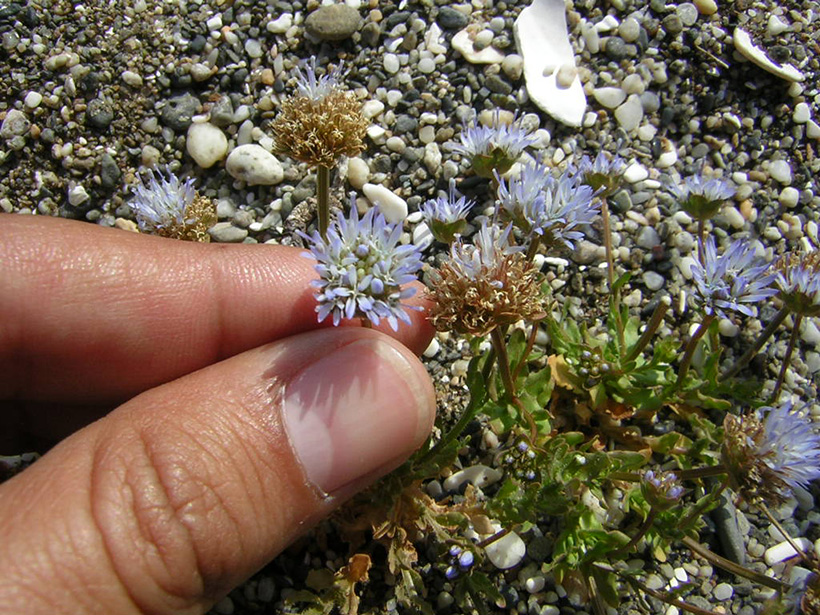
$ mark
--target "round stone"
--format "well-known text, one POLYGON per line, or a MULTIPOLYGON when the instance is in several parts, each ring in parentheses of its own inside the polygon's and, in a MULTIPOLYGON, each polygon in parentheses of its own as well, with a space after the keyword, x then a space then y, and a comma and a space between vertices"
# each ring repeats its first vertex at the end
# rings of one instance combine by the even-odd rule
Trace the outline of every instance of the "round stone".
POLYGON ((718 9, 718 7, 715 0, 694 0, 693 2, 700 14, 708 16, 712 15, 716 13, 718 9))
POLYGON ((676 9, 676 13, 684 26, 692 26, 697 22, 698 14, 698 10, 696 6, 689 2, 684 2, 686 3, 679 4, 676 9))
POLYGON ((644 284, 649 290, 654 291, 660 290, 664 286, 665 280, 663 276, 656 272, 652 271, 645 271, 642 277, 644 284))
POLYGON ((383 60, 383 66, 385 70, 390 74, 395 74, 399 72, 400 66, 399 58, 394 54, 389 53, 384 55, 383 60))
POLYGON ((486 546, 485 551, 486 556, 495 567, 502 570, 512 568, 520 563, 526 554, 526 545, 522 539, 514 532, 510 532, 499 539, 486 546))
POLYGON ((632 17, 629 17, 622 22, 619 26, 618 32, 621 38, 628 43, 636 41, 640 34, 640 25, 636 19, 632 17))
POLYGON ((9 139, 25 135, 29 131, 31 124, 26 115, 21 111, 14 109, 8 111, 5 118, 0 126, 0 138, 9 139))
POLYGON ((25 106, 30 109, 33 109, 38 107, 42 101, 43 97, 39 92, 31 91, 26 94, 24 101, 25 106))
POLYGON ((616 119, 623 130, 627 132, 637 129, 643 117, 643 109, 640 97, 633 94, 628 97, 626 101, 617 108, 614 113, 616 119))
POLYGON ((772 162, 771 163, 769 169, 770 176, 776 181, 782 184, 790 184, 792 180, 792 170, 788 162, 784 160, 777 160, 772 162))
POLYGON ((799 200, 799 191, 793 187, 789 187, 791 186, 785 188, 780 192, 779 199, 780 204, 787 208, 794 208, 798 204, 799 200))
POLYGON ((250 185, 272 185, 280 183, 284 178, 284 171, 280 162, 269 152, 257 144, 247 144, 236 147, 229 155, 226 161, 226 170, 234 178, 245 182, 250 185))
POLYGON ((424 57, 419 60, 417 67, 420 72, 424 74, 428 74, 432 73, 435 69, 435 62, 432 58, 424 57))
POLYGON ((468 16, 464 13, 446 5, 441 7, 436 21, 442 28, 447 29, 456 30, 464 28, 467 24, 469 20, 468 16))
POLYGON ((186 148, 189 154, 200 168, 209 168, 224 157, 227 152, 228 146, 227 138, 221 129, 209 123, 194 123, 188 129, 186 141, 186 148))
POLYGON ((795 107, 793 114, 793 121, 799 124, 808 122, 811 116, 810 108, 808 104, 804 102, 799 102, 795 107))
POLYGON ((311 13, 305 20, 305 30, 312 37, 325 41, 341 41, 348 38, 360 28, 361 18, 357 10, 345 4, 334 4, 321 7, 311 13))
POLYGON ((609 109, 613 109, 619 106, 626 100, 627 94, 620 87, 603 87, 593 90, 593 95, 596 101, 602 106, 609 109))

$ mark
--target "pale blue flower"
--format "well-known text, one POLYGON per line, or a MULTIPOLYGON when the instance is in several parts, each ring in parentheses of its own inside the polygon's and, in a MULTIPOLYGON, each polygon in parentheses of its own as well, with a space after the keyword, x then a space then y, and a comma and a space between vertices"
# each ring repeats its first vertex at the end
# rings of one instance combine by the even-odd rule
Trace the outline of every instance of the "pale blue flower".
POLYGON ((793 404, 789 401, 777 406, 760 408, 758 413, 763 425, 762 435, 756 443, 756 454, 776 476, 793 489, 797 487, 807 488, 810 482, 820 477, 820 435, 813 428, 810 420, 793 411, 793 404))
POLYGON ((522 251, 523 247, 510 245, 511 223, 502 229, 498 226, 484 221, 478 232, 474 235, 472 244, 466 244, 460 239, 451 246, 449 265, 465 279, 476 280, 487 276, 488 271, 493 271, 500 266, 504 257, 522 251))
POLYGON ((505 180, 497 176, 499 184, 498 197, 502 210, 502 214, 510 219, 530 237, 537 235, 547 246, 562 243, 570 249, 574 248, 574 242, 584 237, 579 227, 590 224, 598 214, 600 204, 594 200, 595 193, 591 187, 581 183, 579 175, 569 170, 557 178, 552 176, 548 167, 539 161, 534 161, 523 168, 519 176, 505 180))
POLYGON ((780 297, 788 308, 793 312, 805 316, 820 316, 820 252, 812 252, 804 254, 794 253, 783 255, 778 261, 775 267, 776 273, 775 283, 780 293, 780 297))
POLYGON ((458 196, 455 187, 455 180, 451 179, 449 186, 449 196, 432 199, 421 205, 420 210, 424 216, 426 222, 436 239, 445 243, 451 243, 457 235, 462 234, 466 226, 466 217, 475 202, 463 196, 458 196))
POLYGON ((309 61, 304 62, 305 73, 298 67, 295 68, 297 79, 296 87, 299 95, 310 99, 314 101, 320 101, 339 87, 340 83, 343 62, 320 77, 316 77, 316 57, 312 55, 309 61))
POLYGON ((735 240, 723 254, 718 256, 714 238, 710 236, 703 247, 704 265, 695 260, 691 268, 697 292, 707 315, 715 314, 723 318, 728 318, 726 310, 739 312, 751 317, 755 314, 750 304, 754 304, 774 295, 777 291, 771 286, 775 278, 775 274, 767 274, 770 265, 755 257, 755 249, 744 240, 735 240))
POLYGON ((492 178, 494 172, 505 173, 520 156, 527 147, 535 143, 535 137, 517 123, 515 117, 510 124, 501 123, 500 115, 497 110, 493 116, 493 121, 491 126, 476 125, 471 127, 464 127, 460 135, 461 144, 452 144, 450 149, 470 159, 473 168, 481 177, 492 178))
POLYGON ((142 178, 140 183, 134 188, 134 196, 128 203, 136 218, 140 230, 144 232, 154 232, 171 227, 180 227, 191 223, 187 210, 196 198, 193 179, 189 179, 183 182, 171 172, 162 173, 149 170, 146 178, 142 178))
POLYGON ((386 319, 393 330, 397 330, 399 321, 411 324, 406 309, 420 309, 402 302, 415 294, 415 288, 401 288, 415 280, 422 265, 420 250, 412 244, 400 245, 399 240, 402 230, 400 225, 390 225, 376 208, 371 208, 360 220, 356 208, 355 195, 351 195, 350 214, 347 218, 340 212, 328 229, 326 240, 317 231, 310 235, 300 234, 310 242, 311 255, 319 262, 315 267, 320 279, 312 283, 318 290, 315 296, 318 302, 317 311, 320 322, 331 316, 335 326, 344 318, 366 317, 375 325, 386 319))
POLYGON ((716 214, 723 202, 735 196, 736 190, 729 182, 719 179, 707 179, 698 174, 688 177, 679 185, 671 185, 670 190, 677 199, 684 210, 697 219, 707 220, 716 214))

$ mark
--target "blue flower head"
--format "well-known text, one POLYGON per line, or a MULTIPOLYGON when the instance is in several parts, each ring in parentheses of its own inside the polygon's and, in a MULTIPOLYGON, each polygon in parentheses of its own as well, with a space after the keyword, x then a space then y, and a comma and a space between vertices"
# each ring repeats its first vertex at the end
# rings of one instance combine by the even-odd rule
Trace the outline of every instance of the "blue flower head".
POLYGON ((771 285, 775 278, 775 274, 766 274, 769 265, 756 258, 754 248, 744 240, 735 240, 723 254, 718 255, 714 239, 711 235, 703 246, 704 264, 697 260, 691 268, 698 296, 707 315, 715 314, 723 318, 728 318, 726 310, 739 312, 752 317, 755 313, 750 305, 772 296, 777 292, 771 285))
POLYGON ((411 324, 406 309, 420 309, 402 302, 415 294, 415 289, 401 287, 416 280, 422 264, 420 251, 413 245, 400 245, 401 226, 388 224, 377 208, 371 208, 360 220, 356 208, 355 195, 351 193, 351 204, 349 218, 340 212, 328 229, 326 240, 317 231, 310 235, 300 234, 310 242, 310 253, 318 262, 315 268, 320 278, 312 283, 319 290, 316 294, 318 319, 321 323, 330 315, 335 326, 344 318, 368 318, 375 326, 385 319, 395 331, 399 321, 411 324))
POLYGON ((574 242, 584 237, 578 227, 590 224, 598 213, 600 203, 594 201, 595 193, 590 186, 582 184, 577 173, 567 171, 557 178, 552 176, 548 167, 538 160, 524 167, 518 177, 511 178, 507 181, 498 176, 498 195, 502 217, 509 219, 531 239, 536 234, 544 245, 553 246, 562 243, 570 249, 574 248, 574 242))
POLYGON ((343 62, 320 77, 316 77, 316 56, 311 56, 310 60, 304 62, 305 73, 297 66, 295 70, 297 77, 297 87, 298 95, 317 102, 323 99, 340 87, 343 62))
POLYGON ((467 226, 466 217, 474 202, 463 196, 458 197, 455 188, 455 180, 451 179, 449 186, 449 196, 429 200, 422 205, 420 209, 424 216, 426 223, 437 240, 444 243, 452 243, 457 235, 462 234, 467 226))
POLYGON ((781 501, 788 495, 788 491, 798 487, 807 488, 810 482, 820 477, 820 435, 814 430, 811 421, 794 411, 791 401, 774 407, 764 407, 742 417, 728 414, 724 422, 725 438, 722 450, 722 458, 733 486, 740 494, 749 499, 766 499, 776 503, 781 501))
POLYGON ((581 176, 582 182, 594 190, 597 196, 605 197, 613 194, 620 184, 626 166, 623 160, 617 156, 610 158, 601 150, 593 161, 587 155, 583 157, 576 172, 581 176))
POLYGON ((460 136, 461 144, 454 144, 450 146, 452 150, 470 159, 472 167, 478 175, 489 179, 493 178, 495 172, 502 174, 507 172, 525 149, 535 142, 535 137, 531 135, 517 123, 515 117, 509 125, 501 122, 498 110, 493 114, 493 121, 491 126, 476 125, 471 127, 464 127, 460 136))
POLYGON ((683 210, 698 220, 707 220, 713 217, 719 210, 723 202, 735 196, 736 190, 729 182, 719 179, 706 179, 701 175, 697 174, 686 178, 681 185, 671 185, 670 190, 678 200, 683 210))
POLYGON ((206 230, 216 222, 215 208, 210 200, 199 196, 194 187, 194 179, 182 181, 170 171, 163 173, 149 170, 147 174, 134 189, 134 196, 128 203, 136 218, 139 228, 142 232, 175 238, 197 241, 210 241, 206 230))
POLYGON ((675 505, 682 497, 684 490, 677 477, 673 472, 661 472, 657 474, 651 470, 647 470, 642 475, 641 490, 646 500, 650 505, 659 510, 665 510, 675 505))
POLYGON ((779 296, 791 312, 805 316, 820 316, 820 252, 812 252, 803 254, 792 253, 782 256, 775 265, 776 275, 775 284, 779 292, 779 296))

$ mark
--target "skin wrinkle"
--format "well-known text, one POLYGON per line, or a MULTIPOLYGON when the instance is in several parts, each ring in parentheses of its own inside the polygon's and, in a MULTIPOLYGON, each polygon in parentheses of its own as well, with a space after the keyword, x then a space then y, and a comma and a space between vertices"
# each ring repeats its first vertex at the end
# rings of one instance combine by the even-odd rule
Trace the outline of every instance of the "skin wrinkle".
MULTIPOLYGON (((144 541, 142 545, 134 545, 130 551, 142 554, 140 567, 147 573, 144 577, 156 585, 166 598, 181 599, 185 611, 191 612, 198 602, 190 597, 200 595, 205 584, 201 577, 191 534, 188 527, 177 519, 177 530, 181 529, 186 544, 195 564, 192 576, 195 586, 183 592, 173 591, 158 579, 147 560, 146 553, 153 552, 159 555, 160 562, 168 575, 175 583, 183 579, 177 566, 170 564, 163 555, 163 549, 153 537, 153 528, 144 528, 143 515, 136 503, 138 494, 148 491, 144 477, 132 478, 135 465, 132 461, 124 465, 125 474, 118 482, 120 488, 114 496, 118 501, 110 504, 130 513, 137 524, 144 541), (131 495, 123 507, 120 503, 125 494, 131 495)), ((122 567, 133 565, 133 558, 116 558, 117 545, 129 552, 128 546, 119 544, 124 539, 131 539, 130 532, 125 536, 115 531, 113 536, 109 521, 101 519, 101 507, 109 503, 108 494, 100 493, 102 476, 111 472, 105 459, 109 453, 104 445, 95 447, 95 454, 92 469, 92 487, 89 492, 94 520, 100 534, 111 569, 126 594, 139 612, 155 612, 149 605, 141 603, 122 567)), ((168 508, 173 512, 165 485, 161 481, 142 433, 138 429, 129 441, 128 452, 134 453, 134 443, 139 445, 139 454, 147 463, 143 467, 153 470, 153 485, 163 495, 168 508)), ((182 550, 182 544, 176 544, 171 550, 177 560, 182 550)), ((169 606, 167 613, 180 612, 180 605, 169 606)), ((173 533, 165 531, 158 534, 170 537, 173 533)), ((121 456, 116 452, 115 460, 121 456)))

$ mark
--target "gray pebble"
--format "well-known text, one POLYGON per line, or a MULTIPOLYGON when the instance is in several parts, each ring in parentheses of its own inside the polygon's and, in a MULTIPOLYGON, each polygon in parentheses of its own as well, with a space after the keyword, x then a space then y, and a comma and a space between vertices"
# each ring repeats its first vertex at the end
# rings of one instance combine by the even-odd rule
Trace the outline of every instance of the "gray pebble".
POLYGON ((445 29, 459 29, 464 28, 470 19, 462 12, 448 6, 442 6, 437 17, 437 21, 440 26, 445 29))
POLYGON ((21 111, 12 108, 6 115, 0 128, 0 137, 7 139, 25 135, 29 130, 30 126, 30 122, 25 114, 21 111))
POLYGON ((645 249, 650 250, 656 246, 660 245, 661 241, 660 237, 655 229, 650 226, 644 226, 641 230, 639 235, 636 241, 637 245, 645 249))
POLYGON ((676 14, 670 14, 665 17, 662 21, 662 25, 667 32, 674 35, 682 32, 683 28, 683 24, 681 18, 676 14))
POLYGON ((192 122, 192 117, 199 111, 200 105, 199 100, 191 94, 186 94, 169 99, 164 105, 160 114, 160 118, 163 123, 175 131, 180 131, 187 130, 192 122))
POLYGON ((111 106, 99 98, 95 98, 89 102, 86 111, 86 120, 88 125, 101 130, 106 130, 115 117, 111 106))
POLYGON ((110 190, 119 185, 121 176, 121 172, 114 157, 108 153, 104 153, 101 158, 101 167, 100 174, 101 184, 103 188, 110 190))
POLYGON ((660 274, 656 272, 652 271, 645 271, 642 276, 643 282, 647 288, 652 291, 656 291, 661 289, 664 285, 665 281, 664 277, 660 274))
POLYGON ((312 37, 325 41, 341 41, 350 37, 361 25, 361 17, 358 10, 344 4, 336 4, 321 7, 309 14, 305 21, 305 29, 312 37))
POLYGON ((627 58, 629 54, 626 43, 620 37, 614 36, 607 39, 605 46, 605 54, 611 59, 617 61, 627 58))
POLYGON ((212 227, 208 232, 213 241, 220 243, 240 243, 248 236, 248 231, 244 229, 234 226, 229 222, 219 222, 212 227))

